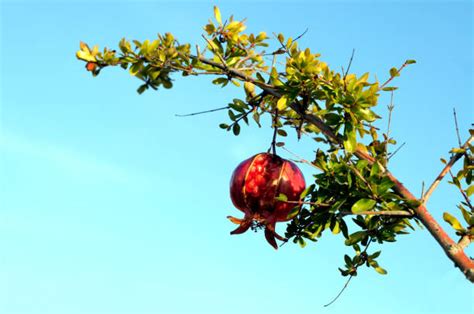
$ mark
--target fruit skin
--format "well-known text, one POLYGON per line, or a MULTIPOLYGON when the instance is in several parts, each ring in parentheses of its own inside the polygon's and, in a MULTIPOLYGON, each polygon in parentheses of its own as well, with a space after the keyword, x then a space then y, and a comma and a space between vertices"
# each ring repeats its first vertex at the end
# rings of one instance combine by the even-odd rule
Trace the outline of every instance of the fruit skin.
POLYGON ((299 200, 301 194, 305 188, 305 181, 303 175, 297 166, 293 162, 284 159, 276 155, 267 153, 259 153, 241 162, 234 171, 231 178, 230 187, 230 195, 234 206, 245 214, 243 219, 238 219, 228 215, 228 218, 234 223, 239 224, 238 228, 231 232, 231 234, 239 234, 248 230, 255 221, 265 227, 265 236, 268 241, 276 250, 278 246, 275 239, 286 240, 275 232, 275 224, 278 222, 288 221, 292 218, 287 216, 295 206, 295 204, 274 199, 282 193, 287 197, 287 201, 294 202, 299 200))
POLYGON ((87 71, 89 71, 93 72, 97 67, 97 63, 93 62, 87 62, 85 68, 86 66, 87 71))

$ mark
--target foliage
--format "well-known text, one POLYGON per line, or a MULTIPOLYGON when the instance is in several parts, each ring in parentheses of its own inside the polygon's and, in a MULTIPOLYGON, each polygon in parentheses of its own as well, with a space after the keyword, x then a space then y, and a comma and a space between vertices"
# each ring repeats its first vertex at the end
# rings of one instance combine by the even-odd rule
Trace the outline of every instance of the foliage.
MULTIPOLYGON (((332 69, 320 58, 320 54, 299 47, 298 39, 275 34, 277 49, 269 52, 265 50, 269 45, 269 38, 266 33, 245 33, 246 24, 231 17, 224 22, 217 6, 214 10, 215 19, 204 26, 205 48, 196 47, 196 52, 192 53, 190 44, 181 44, 171 33, 159 34, 155 40, 136 41, 120 40, 119 51, 104 48, 101 52, 96 45, 91 49, 82 42, 76 57, 87 62, 86 68, 95 76, 108 66, 120 66, 142 82, 136 91, 140 94, 150 89, 173 87, 172 75, 179 73, 183 76, 210 74, 217 75, 212 84, 224 87, 231 83, 245 90, 246 99, 233 99, 227 106, 229 121, 219 124, 221 128, 239 135, 242 124, 251 124, 250 117, 260 127, 260 117, 264 114, 271 115, 276 134, 283 138, 293 129, 298 137, 304 134, 314 139, 319 147, 310 163, 316 170, 314 181, 301 196, 301 206, 296 207, 286 232, 286 238, 304 247, 307 241, 315 241, 327 231, 344 236, 344 244, 354 249, 354 256, 344 255, 344 268, 339 268, 343 276, 355 276, 359 266, 366 264, 382 275, 388 273, 376 262, 381 252, 367 252, 371 243, 395 242, 398 236, 414 229, 411 222, 426 226, 431 232, 434 228, 429 221, 429 214, 424 206, 429 195, 420 199, 415 198, 387 169, 390 157, 389 146, 397 143, 386 130, 385 134, 372 125, 381 118, 375 111, 380 94, 384 92, 392 93, 397 88, 388 84, 408 65, 413 64, 415 60, 407 60, 398 68, 391 68, 384 83, 370 79, 369 72, 359 76, 349 73, 350 65, 340 73, 332 69)), ((464 226, 451 214, 445 213, 444 218, 456 231, 461 238, 472 241, 474 233, 474 213, 469 198, 474 192, 473 179, 473 147, 470 143, 473 131, 467 143, 451 150, 452 159, 463 159, 463 168, 452 179, 451 183, 459 189, 465 199, 458 205, 465 222, 464 226)), ((434 236, 456 264, 456 257, 449 252, 452 240, 443 244, 442 234, 434 236)), ((283 146, 284 142, 273 141, 274 146, 283 146)), ((284 200, 284 194, 278 198, 284 200)))

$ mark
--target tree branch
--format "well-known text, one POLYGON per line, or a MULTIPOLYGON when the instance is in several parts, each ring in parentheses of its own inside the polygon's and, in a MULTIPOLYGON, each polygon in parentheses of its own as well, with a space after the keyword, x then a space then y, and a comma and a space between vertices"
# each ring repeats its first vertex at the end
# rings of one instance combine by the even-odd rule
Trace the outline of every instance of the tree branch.
MULTIPOLYGON (((463 250, 454 252, 450 249, 457 244, 448 235, 429 212, 425 206, 425 202, 421 202, 423 203, 414 210, 417 217, 427 229, 443 249, 447 255, 464 274, 469 281, 474 282, 474 261, 469 258, 463 250)), ((227 71, 227 73, 240 79, 254 84, 271 95, 279 98, 283 95, 278 89, 271 85, 259 81, 233 68, 226 68, 221 64, 208 60, 201 56, 198 57, 190 56, 192 58, 196 58, 201 62, 218 68, 227 71)), ((326 138, 334 144, 341 145, 342 142, 339 136, 319 118, 313 115, 303 112, 295 102, 288 105, 299 114, 301 118, 314 125, 326 136, 326 138)), ((393 188, 398 194, 407 200, 419 201, 392 173, 385 169, 383 169, 388 178, 395 184, 393 188)), ((358 149, 353 153, 356 157, 367 161, 372 165, 376 160, 366 152, 358 149)), ((451 163, 447 170, 460 158, 460 156, 456 159, 452 158, 451 163)), ((406 61, 398 71, 407 65, 406 61)), ((471 135, 469 142, 473 139, 471 135)), ((389 79, 383 86, 391 80, 389 79)))
MULTIPOLYGON (((449 172, 452 167, 464 154, 465 153, 457 153, 455 154, 454 154, 446 165, 442 170, 440 173, 430 186, 427 191, 423 197, 422 202, 423 205, 427 203, 428 200, 431 196, 434 191, 445 176, 449 172)), ((474 136, 471 135, 467 141, 460 148, 464 149, 468 148, 469 144, 474 140, 474 136)))
POLYGON ((345 216, 348 215, 361 215, 380 216, 397 216, 410 217, 414 217, 414 213, 409 212, 407 211, 399 210, 395 210, 393 211, 365 211, 356 213, 350 212, 341 212, 341 215, 345 216))

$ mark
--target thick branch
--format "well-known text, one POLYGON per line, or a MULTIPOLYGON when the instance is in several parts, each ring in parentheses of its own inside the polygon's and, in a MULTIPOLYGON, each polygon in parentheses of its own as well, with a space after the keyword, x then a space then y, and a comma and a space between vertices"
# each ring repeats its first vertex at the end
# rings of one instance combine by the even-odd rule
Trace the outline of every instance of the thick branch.
MULTIPOLYGON (((472 283, 474 281, 474 261, 469 258, 463 250, 451 250, 457 245, 448 235, 428 211, 424 204, 414 209, 416 217, 417 217, 441 246, 447 255, 472 283)), ((283 95, 273 86, 259 81, 235 69, 225 67, 221 64, 208 60, 201 56, 192 58, 197 58, 201 62, 218 68, 233 76, 245 81, 251 82, 272 95, 279 98, 283 95)), ((334 144, 341 145, 341 139, 319 118, 313 115, 308 114, 302 111, 296 103, 291 103, 289 106, 299 114, 301 118, 314 125, 334 144)), ((385 169, 385 173, 390 180, 395 184, 394 190, 406 200, 419 201, 392 173, 385 169)), ((368 161, 370 165, 375 162, 374 158, 364 151, 357 149, 353 154, 359 158, 368 161)), ((399 71, 403 68, 404 64, 399 71)))

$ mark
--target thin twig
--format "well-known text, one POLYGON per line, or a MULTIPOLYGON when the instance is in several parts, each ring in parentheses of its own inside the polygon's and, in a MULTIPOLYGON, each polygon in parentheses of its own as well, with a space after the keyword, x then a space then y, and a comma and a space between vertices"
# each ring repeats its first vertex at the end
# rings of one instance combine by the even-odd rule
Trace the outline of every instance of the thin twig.
POLYGON ((296 161, 302 162, 300 163, 305 163, 309 165, 314 168, 318 169, 319 170, 323 170, 321 169, 312 163, 298 155, 293 152, 289 150, 285 147, 281 147, 281 148, 294 156, 299 159, 296 161))
POLYGON ((345 212, 340 212, 341 216, 352 215, 357 215, 378 216, 398 216, 413 217, 414 213, 406 211, 400 210, 396 210, 392 211, 364 211, 356 213, 350 212, 351 211, 345 212))
POLYGON ((457 137, 459 146, 461 146, 461 139, 459 131, 457 117, 456 113, 456 109, 454 108, 453 107, 453 112, 455 125, 457 137))
POLYGON ((394 108, 393 101, 393 92, 392 90, 391 95, 390 103, 387 107, 388 111, 389 111, 387 129, 385 143, 385 150, 386 158, 387 162, 389 160, 388 153, 388 141, 390 137, 390 133, 391 123, 392 113, 394 108))
POLYGON ((295 42, 305 35, 308 31, 310 29, 306 28, 304 32, 296 37, 293 41, 295 42))
POLYGON ((390 155, 387 160, 390 160, 399 150, 400 152, 400 149, 407 143, 405 142, 403 143, 392 153, 390 155))
POLYGON ((471 235, 463 235, 459 241, 458 240, 457 246, 462 250, 463 250, 471 244, 471 242, 474 242, 474 237, 471 235))
POLYGON ((271 145, 268 151, 272 150, 273 155, 276 155, 276 140, 278 129, 278 109, 275 109, 274 119, 273 122, 273 126, 274 130, 271 145))
MULTIPOLYGON (((342 294, 347 287, 349 283, 354 275, 352 273, 350 276, 343 287, 334 299, 330 302, 327 304, 323 306, 326 307, 327 307, 335 302, 342 294)), ((372 238, 369 238, 368 242, 363 251, 361 254, 366 253, 366 252, 370 245, 372 241, 372 238)), ((355 268, 356 272, 360 265, 356 265, 355 268)))
POLYGON ((353 48, 351 56, 349 61, 348 66, 345 73, 344 72, 343 80, 345 80, 347 76, 351 66, 354 56, 355 52, 355 48, 353 48))
POLYGON ((213 112, 227 109, 230 107, 228 106, 224 106, 226 107, 217 108, 209 110, 197 112, 192 113, 188 114, 175 114, 176 117, 184 117, 198 115, 213 112))
POLYGON ((379 87, 379 90, 381 90, 390 82, 397 76, 398 76, 403 69, 404 68, 409 64, 406 62, 402 64, 395 74, 395 75, 392 76, 385 82, 379 87))
MULTIPOLYGON (((450 170, 455 163, 465 154, 463 153, 455 153, 457 154, 453 155, 449 161, 437 177, 430 186, 424 196, 422 200, 422 205, 426 204, 431 195, 437 187, 444 177, 450 170)), ((469 145, 474 139, 474 137, 472 134, 467 141, 459 148, 466 149, 469 145)))
POLYGON ((329 303, 324 305, 324 307, 327 307, 334 303, 341 295, 347 287, 348 286, 350 282, 353 277, 353 275, 350 275, 350 276, 343 287, 334 299, 330 302, 329 303))
POLYGON ((297 201, 291 201, 285 200, 287 201, 278 200, 281 202, 292 204, 305 205, 312 205, 316 206, 327 207, 332 206, 332 204, 322 203, 313 202, 297 201))

